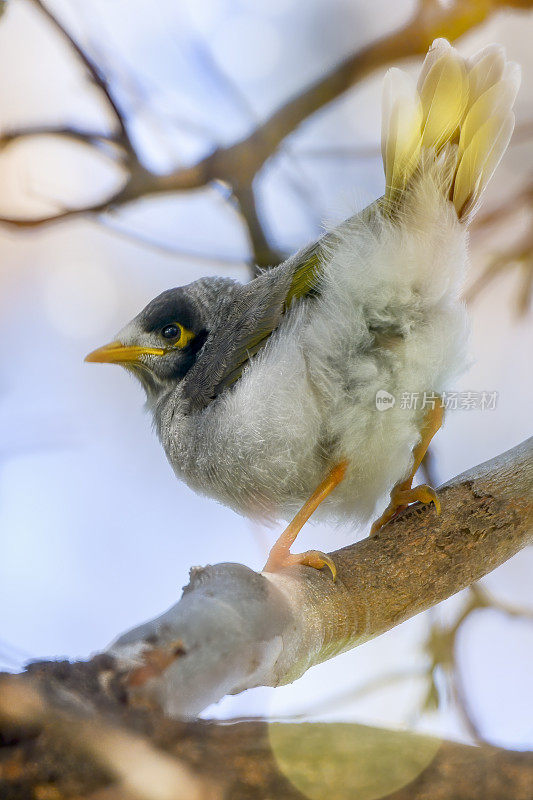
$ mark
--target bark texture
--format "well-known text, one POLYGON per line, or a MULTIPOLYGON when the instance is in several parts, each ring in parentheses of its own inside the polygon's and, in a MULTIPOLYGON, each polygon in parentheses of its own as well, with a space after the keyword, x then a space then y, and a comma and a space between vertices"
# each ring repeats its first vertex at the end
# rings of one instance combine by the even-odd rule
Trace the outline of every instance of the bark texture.
POLYGON ((261 683, 276 685, 292 680, 311 666, 386 630, 470 584, 513 555, 532 540, 532 439, 504 454, 455 478, 438 490, 444 510, 438 519, 430 508, 411 508, 387 525, 379 535, 333 553, 340 577, 335 585, 327 574, 299 566, 275 575, 258 574, 241 565, 229 564, 195 570, 181 600, 161 617, 121 637, 111 651, 84 663, 52 662, 30 665, 24 675, 0 677, 0 797, 4 800, 231 800, 261 798, 322 800, 326 796, 350 800, 448 800, 530 800, 533 783, 533 755, 488 747, 472 747, 409 733, 342 724, 272 724, 263 720, 220 723, 171 719, 168 714, 191 716, 217 697, 261 683))
POLYGON ((487 746, 475 747, 408 733, 348 724, 284 724, 253 720, 224 724, 206 721, 182 722, 165 718, 159 710, 131 708, 119 688, 120 681, 102 681, 102 674, 112 674, 111 659, 102 656, 86 664, 51 663, 35 665, 28 675, 0 680, 0 797, 4 800, 129 800, 268 800, 322 800, 326 797, 349 800, 530 800, 533 781, 533 753, 504 750, 487 746))
POLYGON ((225 695, 260 685, 276 686, 292 682, 312 666, 376 636, 472 584, 533 541, 533 439, 453 479, 438 490, 443 512, 438 518, 433 508, 413 506, 383 528, 378 535, 330 554, 339 572, 334 584, 328 571, 295 566, 274 574, 259 574, 239 564, 221 564, 191 571, 191 579, 178 603, 159 617, 121 636, 110 650, 128 676, 130 692, 163 708, 166 713, 177 717, 192 717, 225 695))

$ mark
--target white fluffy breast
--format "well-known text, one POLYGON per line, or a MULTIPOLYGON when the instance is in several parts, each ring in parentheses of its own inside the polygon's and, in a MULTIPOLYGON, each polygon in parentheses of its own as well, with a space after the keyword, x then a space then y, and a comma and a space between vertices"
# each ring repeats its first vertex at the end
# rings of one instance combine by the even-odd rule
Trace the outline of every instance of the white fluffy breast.
POLYGON ((322 428, 322 411, 310 383, 300 333, 303 313, 285 320, 261 352, 254 358, 234 387, 222 394, 199 414, 174 420, 170 436, 162 438, 168 456, 179 475, 196 490, 212 496, 240 512, 250 516, 273 519, 280 516, 282 506, 288 504, 295 509, 300 499, 323 478, 323 459, 317 456, 317 446, 322 428))
POLYGON ((185 417, 176 416, 164 426, 163 443, 177 474, 198 490, 249 516, 290 518, 335 464, 346 458, 350 462, 345 480, 320 508, 317 516, 331 516, 354 523, 366 521, 385 500, 392 486, 406 475, 412 463, 412 450, 418 441, 424 411, 402 408, 401 398, 404 393, 440 393, 465 365, 466 317, 457 295, 465 263, 465 234, 452 208, 427 180, 413 199, 409 213, 399 226, 382 219, 377 226, 359 217, 343 225, 324 258, 324 276, 320 296, 294 306, 262 351, 250 363, 239 381, 200 413, 185 417), (376 408, 376 393, 384 389, 396 398, 394 407, 382 412, 376 408))

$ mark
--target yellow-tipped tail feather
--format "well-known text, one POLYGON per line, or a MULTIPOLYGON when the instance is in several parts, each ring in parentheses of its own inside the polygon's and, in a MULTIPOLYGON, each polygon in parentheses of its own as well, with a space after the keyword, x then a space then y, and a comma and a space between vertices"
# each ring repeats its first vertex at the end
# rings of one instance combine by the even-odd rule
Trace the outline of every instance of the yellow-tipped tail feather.
POLYGON ((454 204, 459 218, 465 220, 470 218, 484 189, 507 148, 514 126, 513 104, 520 84, 520 70, 517 64, 507 62, 502 48, 492 44, 467 61, 443 38, 434 42, 427 55, 416 87, 404 72, 392 68, 386 75, 383 97, 382 151, 386 180, 386 200, 397 203, 415 175, 432 163, 442 165, 442 188, 454 204))

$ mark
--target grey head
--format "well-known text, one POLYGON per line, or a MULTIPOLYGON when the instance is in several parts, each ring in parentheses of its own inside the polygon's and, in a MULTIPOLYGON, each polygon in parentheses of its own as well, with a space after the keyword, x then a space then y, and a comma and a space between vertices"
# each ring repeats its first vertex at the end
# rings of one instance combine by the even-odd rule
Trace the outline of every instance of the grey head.
POLYGON ((146 392, 148 403, 152 404, 165 395, 184 379, 196 362, 211 332, 218 329, 240 285, 228 278, 203 278, 188 285, 167 290, 156 297, 116 335, 116 340, 88 355, 86 361, 116 363, 124 367, 138 378, 146 392))
POLYGON ((146 391, 148 404, 154 408, 179 386, 179 399, 182 413, 188 414, 203 408, 237 380, 249 360, 264 344, 282 318, 294 271, 282 265, 243 285, 230 279, 217 277, 203 278, 186 286, 167 290, 153 300, 119 332, 115 341, 89 354, 87 361, 119 363, 133 373, 140 381, 146 391))

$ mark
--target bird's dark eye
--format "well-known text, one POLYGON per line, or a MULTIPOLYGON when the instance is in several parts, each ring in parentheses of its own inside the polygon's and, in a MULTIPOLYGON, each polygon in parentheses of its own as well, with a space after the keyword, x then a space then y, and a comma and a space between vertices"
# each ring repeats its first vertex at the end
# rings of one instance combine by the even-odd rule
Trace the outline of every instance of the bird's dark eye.
POLYGON ((172 324, 167 325, 162 329, 161 334, 164 338, 169 339, 175 339, 181 335, 180 329, 177 324, 172 323, 172 324))
POLYGON ((160 336, 170 341, 170 350, 176 348, 182 350, 186 348, 195 337, 194 332, 184 327, 181 323, 175 322, 168 324, 161 328, 160 332, 160 336))

